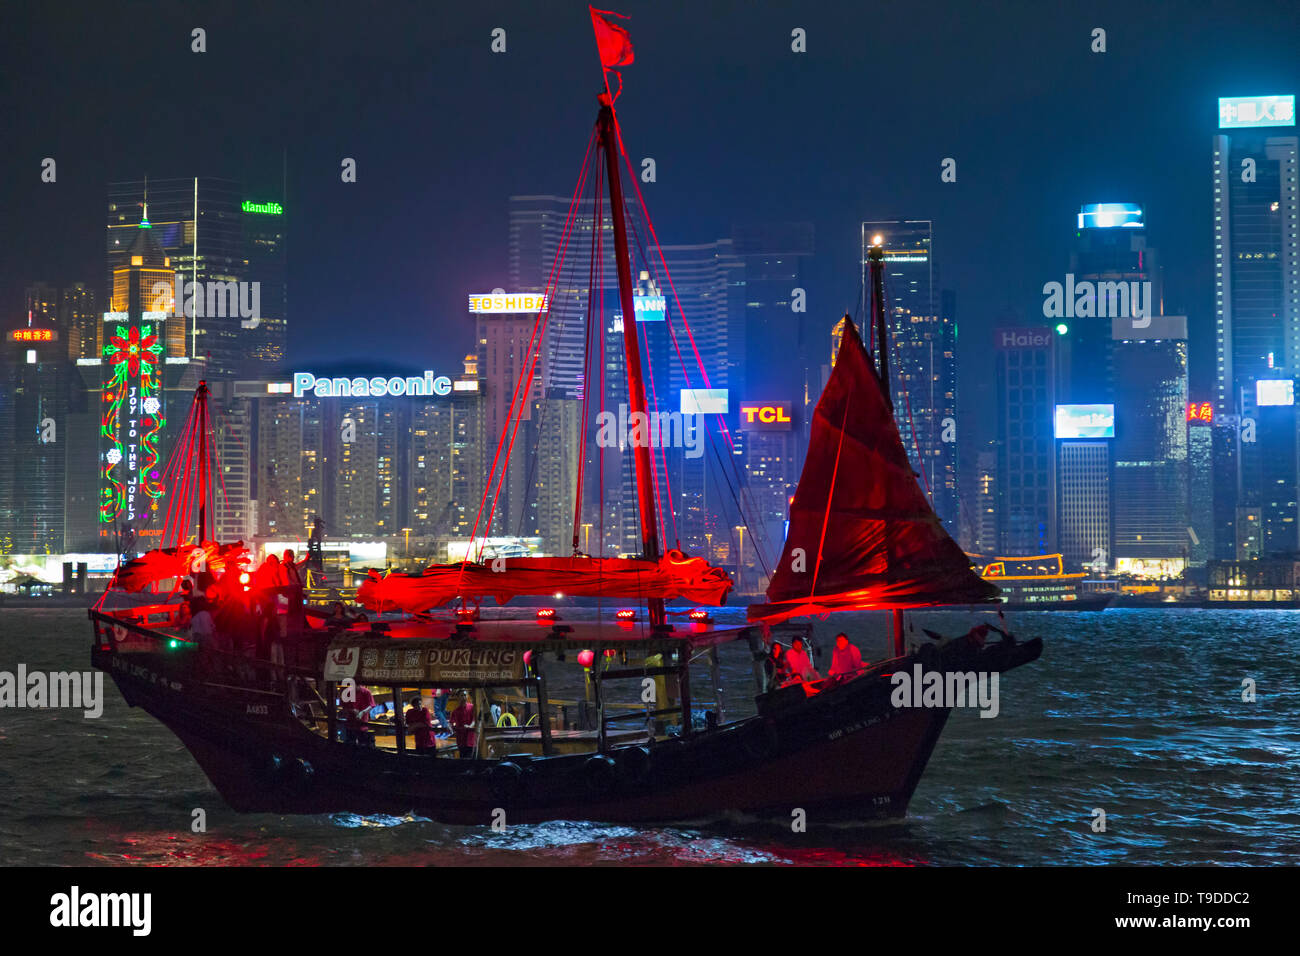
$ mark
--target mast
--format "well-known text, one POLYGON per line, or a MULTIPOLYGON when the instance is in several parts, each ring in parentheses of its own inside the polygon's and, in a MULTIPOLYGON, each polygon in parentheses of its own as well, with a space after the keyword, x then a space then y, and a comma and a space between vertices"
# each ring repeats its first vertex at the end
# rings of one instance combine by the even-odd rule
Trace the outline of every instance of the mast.
MULTIPOLYGON (((629 418, 640 413, 647 422, 645 390, 641 366, 629 255, 624 214, 624 204, 618 160, 616 123, 609 94, 599 96, 601 107, 598 124, 606 161, 621 306, 624 318, 623 327, 629 398, 629 418)), ((643 553, 647 560, 657 561, 660 557, 649 444, 634 443, 633 448, 642 538, 643 553)), ((662 625, 665 620, 663 599, 649 599, 649 611, 652 626, 662 625)))
MULTIPOLYGON (((889 342, 884 303, 884 283, 883 274, 884 256, 882 236, 872 236, 872 244, 869 248, 868 259, 871 287, 871 311, 875 326, 878 349, 877 365, 886 404, 892 413, 894 407, 889 374, 889 342)), ((902 610, 895 607, 892 611, 892 640, 894 655, 901 658, 904 651, 904 623, 902 610)), ((885 552, 886 567, 890 562, 889 533, 886 529, 885 552)))
POLYGON ((884 305, 883 266, 884 258, 882 237, 874 236, 868 252, 868 260, 871 285, 871 303, 872 319, 875 324, 878 352, 877 365, 886 401, 891 411, 894 409, 890 384, 888 350, 888 336, 884 305))
POLYGON ((196 399, 199 406, 199 497, 198 520, 198 545, 202 545, 207 536, 207 457, 206 453, 207 439, 207 405, 208 389, 205 381, 200 381, 196 394, 196 399))

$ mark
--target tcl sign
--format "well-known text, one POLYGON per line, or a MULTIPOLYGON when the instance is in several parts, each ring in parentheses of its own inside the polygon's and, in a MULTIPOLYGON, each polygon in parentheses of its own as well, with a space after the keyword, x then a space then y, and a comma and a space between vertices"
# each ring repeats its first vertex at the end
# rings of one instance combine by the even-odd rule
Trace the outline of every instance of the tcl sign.
POLYGON ((739 407, 740 423, 742 431, 763 431, 774 430, 787 431, 792 429, 792 402, 742 402, 739 407))

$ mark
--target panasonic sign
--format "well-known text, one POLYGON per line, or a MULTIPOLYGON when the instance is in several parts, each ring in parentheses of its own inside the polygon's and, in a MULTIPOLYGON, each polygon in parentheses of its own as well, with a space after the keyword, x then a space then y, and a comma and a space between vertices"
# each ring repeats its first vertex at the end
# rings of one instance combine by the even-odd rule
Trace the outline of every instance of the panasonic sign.
POLYGON ((451 393, 453 387, 451 379, 445 376, 435 376, 433 371, 426 370, 422 376, 366 377, 334 377, 318 378, 311 372, 294 372, 293 377, 292 397, 299 398, 310 392, 317 397, 350 397, 359 398, 445 396, 451 393))

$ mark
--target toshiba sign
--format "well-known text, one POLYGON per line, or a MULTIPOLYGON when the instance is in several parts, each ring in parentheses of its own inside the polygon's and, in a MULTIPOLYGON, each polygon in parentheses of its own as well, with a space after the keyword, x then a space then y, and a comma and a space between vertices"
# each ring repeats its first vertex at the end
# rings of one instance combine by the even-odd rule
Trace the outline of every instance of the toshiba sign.
POLYGON ((789 431, 793 427, 792 402, 741 402, 739 408, 740 426, 742 431, 789 431))
POLYGON ((1001 349, 1046 348, 1051 346, 1054 331, 1047 327, 1032 327, 1030 328, 999 328, 995 330, 994 339, 995 347, 1001 349))

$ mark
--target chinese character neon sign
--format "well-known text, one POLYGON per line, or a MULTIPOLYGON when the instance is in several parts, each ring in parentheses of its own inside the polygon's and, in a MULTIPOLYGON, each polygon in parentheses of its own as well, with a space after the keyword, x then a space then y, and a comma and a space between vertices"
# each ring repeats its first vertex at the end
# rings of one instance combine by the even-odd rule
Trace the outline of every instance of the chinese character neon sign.
POLYGON ((1210 402, 1191 402, 1187 404, 1186 417, 1187 421, 1192 422, 1199 422, 1212 423, 1214 419, 1213 408, 1210 402))

